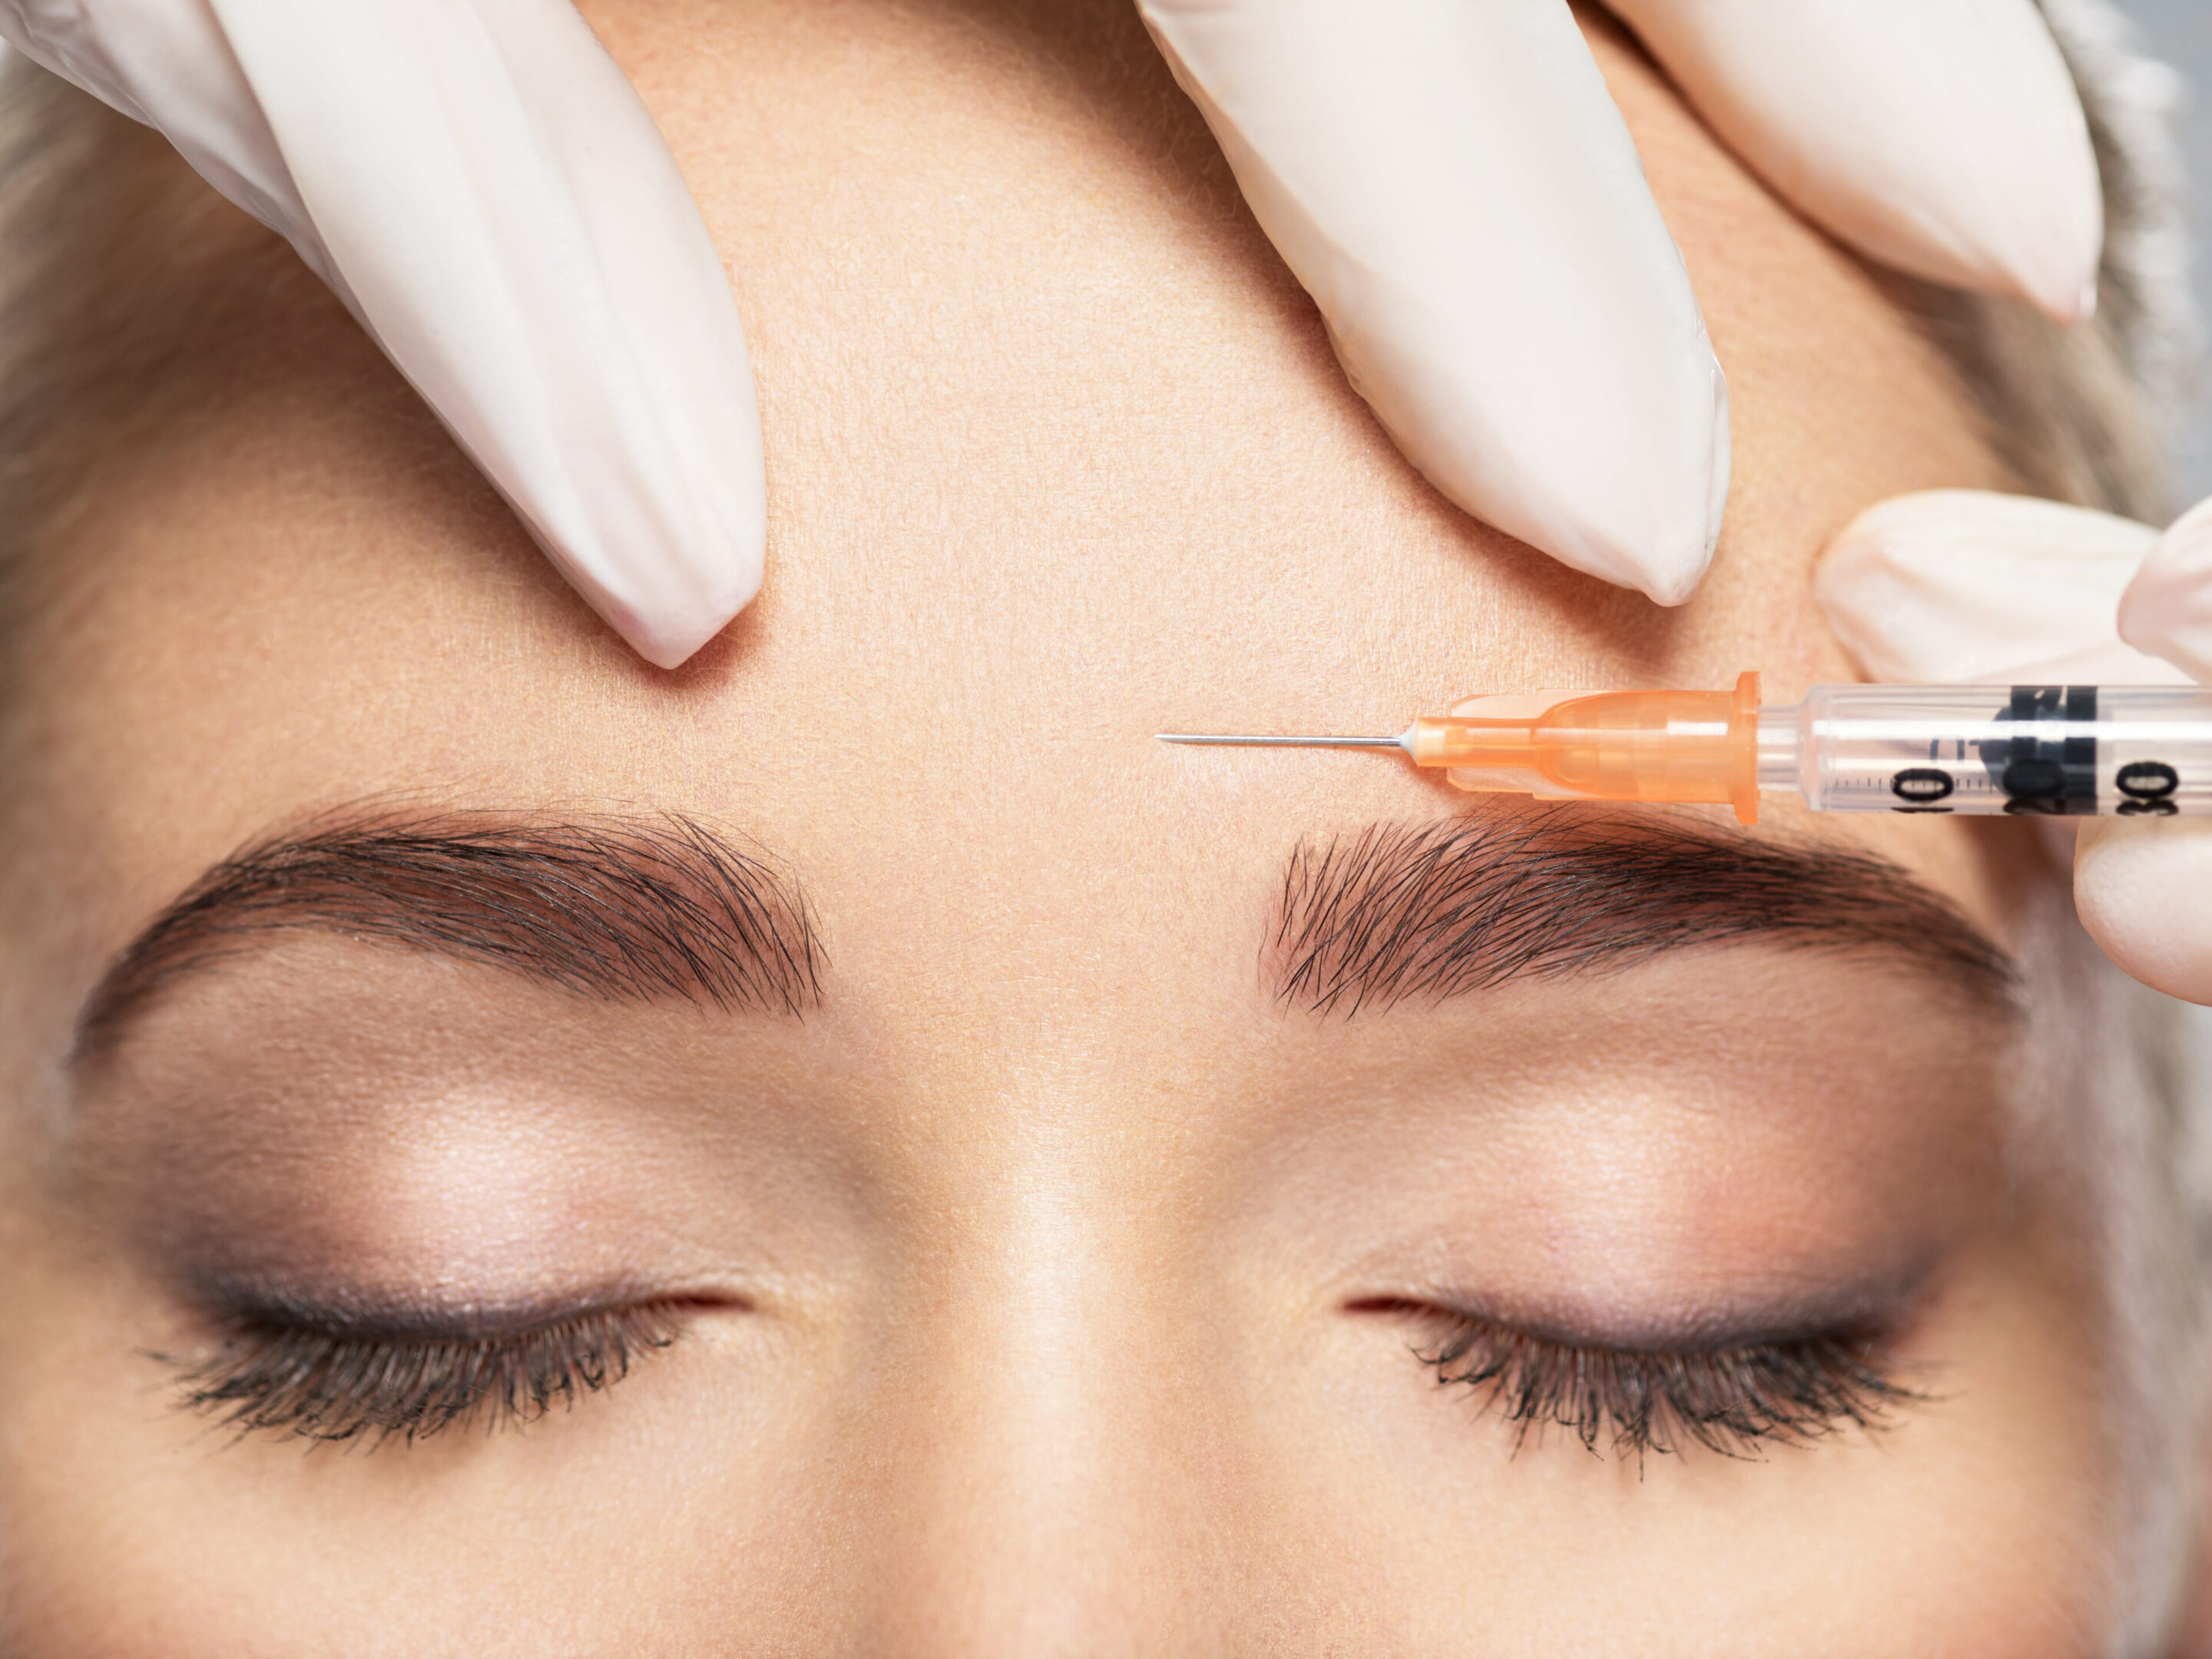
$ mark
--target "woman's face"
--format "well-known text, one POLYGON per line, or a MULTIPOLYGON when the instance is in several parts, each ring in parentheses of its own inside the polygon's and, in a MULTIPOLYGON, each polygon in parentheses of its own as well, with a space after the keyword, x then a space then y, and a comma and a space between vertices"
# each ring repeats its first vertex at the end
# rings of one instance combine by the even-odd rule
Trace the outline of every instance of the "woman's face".
POLYGON ((0 1338, 6 1640, 24 1656, 511 1653, 2076 1653, 2116 1616, 2128 1515, 2113 1426, 2127 1400, 2092 1194, 2055 1174, 2101 1049, 2094 1011, 2008 988, 1994 950, 2030 951, 2055 882, 2027 826, 1650 815, 1501 804, 1370 755, 1170 749, 1159 729, 1384 731, 1477 689, 1722 684, 1755 666, 1775 697, 1849 674, 1808 601, 1812 554, 1857 507, 1893 491, 2001 482, 1946 371, 1865 273, 1763 194, 1613 33, 1592 38, 1696 283, 1733 395, 1736 468, 1727 532, 1703 594, 1674 613, 1569 574, 1443 505, 1379 433, 1123 5, 605 3, 587 10, 662 121, 737 274, 769 434, 773 559, 761 601, 683 672, 645 669, 568 594, 336 307, 275 280, 72 521, 18 739, 6 869, 7 1178, 0 1338))

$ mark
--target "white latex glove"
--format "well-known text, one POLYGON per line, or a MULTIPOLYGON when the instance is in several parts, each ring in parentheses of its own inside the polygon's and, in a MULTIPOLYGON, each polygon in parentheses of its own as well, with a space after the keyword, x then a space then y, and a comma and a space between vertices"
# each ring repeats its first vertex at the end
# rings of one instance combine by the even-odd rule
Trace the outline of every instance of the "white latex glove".
MULTIPOLYGON (((715 253, 651 120, 565 0, 0 0, 0 36, 170 138, 211 184, 291 240, 414 382, 587 600, 652 661, 673 665, 719 629, 758 586, 763 527, 760 445, 743 339, 715 253)), ((1261 222, 1320 305, 1350 377, 1411 458, 1455 502, 1578 568, 1675 605, 1695 591, 1717 535, 1729 475, 1725 392, 1684 267, 1644 187, 1638 160, 1563 0, 1139 0, 1144 17, 1224 145, 1261 222)), ((2069 319, 2087 304, 2102 235, 2096 171, 2071 82, 2031 0, 1620 0, 1618 9, 1732 144, 1811 217, 1872 256, 1938 280, 2020 295, 2069 319)))
MULTIPOLYGON (((1139 11, 1223 146, 1259 222, 1320 307, 1346 374, 1410 459, 1457 505, 1577 568, 1674 605, 1695 591, 1718 534, 1729 465, 1725 392, 1685 269, 1645 185, 1638 155, 1564 0, 1138 0, 1139 11)), ((1802 212, 1869 257, 1942 283, 2022 297, 2068 322, 2091 307, 2104 228, 2097 169, 2073 82, 2036 5, 2021 0, 1611 0, 1720 135, 1802 212)))
POLYGON ((0 0, 0 37, 130 116, 159 128, 216 190, 289 239, 412 382, 579 592, 644 656, 664 667, 682 663, 750 599, 761 583, 766 514, 760 430, 744 337, 718 253, 659 131, 624 76, 568 0, 0 0))
MULTIPOLYGON (((1869 678, 1888 681, 2159 684, 2212 681, 2212 501, 2199 507, 2164 532, 2131 520, 2046 501, 1975 491, 1936 491, 1893 498, 1863 513, 1831 544, 1815 578, 1815 593, 1836 631, 1869 678)), ((2075 850, 2075 897, 2081 921, 2115 963, 2144 983, 2191 1002, 2212 1005, 2212 819, 2179 817, 2080 819, 2075 850)))

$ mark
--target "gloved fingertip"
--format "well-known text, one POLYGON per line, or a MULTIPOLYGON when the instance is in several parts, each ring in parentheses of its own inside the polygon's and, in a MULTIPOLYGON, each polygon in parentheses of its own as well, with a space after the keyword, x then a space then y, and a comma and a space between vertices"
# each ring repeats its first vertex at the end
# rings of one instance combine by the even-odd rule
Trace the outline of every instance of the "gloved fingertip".
POLYGON ((2181 668, 2199 682, 2212 682, 2212 500, 2185 514, 2157 538, 2121 598, 2117 617, 2119 635, 2132 646, 2181 668))
POLYGON ((1965 265, 1948 279, 1960 287, 2023 299, 2063 327, 2087 322, 2096 313, 2104 234, 2102 196, 2092 161, 2088 172, 2049 194, 2057 198, 2019 204, 2008 218, 1987 228, 1980 270, 1965 265))
POLYGON ((710 545, 659 546, 650 559, 636 557, 644 538, 632 544, 628 562, 601 558, 587 562, 533 531, 536 539, 584 601, 641 657, 664 671, 680 667, 723 631, 757 597, 763 582, 764 501, 738 501, 735 520, 720 535, 704 538, 710 545))
POLYGON ((2112 960, 2131 976, 2159 991, 2190 1002, 2212 1006, 2212 822, 2191 818, 2104 819, 2083 824, 2077 843, 2074 880, 2076 909, 2083 926, 2112 960))
POLYGON ((1613 0, 1703 115, 1778 193, 1832 234, 1874 260, 1936 283, 2021 298, 2063 324, 2092 314, 2104 235, 2102 193, 2095 154, 2072 75, 2039 9, 2029 0, 1865 0, 1843 7, 1801 0, 1613 0))
POLYGON ((1696 596, 1709 569, 1713 544, 1707 541, 1699 553, 1669 559, 1662 550, 1660 556, 1644 558, 1638 580, 1615 582, 1619 585, 1634 586, 1654 604, 1663 608, 1676 608, 1688 602, 1696 596))
MULTIPOLYGON (((1679 471, 1671 476, 1656 465, 1640 480, 1613 481, 1610 490, 1589 478, 1584 457, 1566 447, 1523 450, 1522 467, 1508 481, 1486 476, 1472 467, 1424 465, 1423 469, 1455 502, 1478 518, 1509 531, 1572 569, 1637 592, 1663 609, 1684 605, 1698 594, 1718 547, 1729 478, 1730 455, 1725 389, 1713 401, 1712 424, 1702 434, 1707 450, 1701 465, 1680 455, 1668 458, 1679 471)), ((1716 387, 1722 385, 1717 363, 1711 368, 1716 387)))
POLYGON ((757 587, 735 601, 705 604, 692 611, 669 613, 649 623, 641 622, 635 631, 617 630, 640 655, 657 667, 672 671, 680 667, 715 639, 750 604, 757 591, 757 587))
POLYGON ((657 668, 672 671, 680 667, 714 639, 744 607, 738 605, 684 615, 659 617, 605 617, 635 653, 657 668))
POLYGON ((1322 311, 1346 375, 1412 464, 1449 501, 1499 530, 1582 572, 1677 605, 1694 594, 1711 555, 1728 475, 1726 392, 1683 261, 1652 199, 1635 145, 1564 0, 1480 6, 1440 0, 1364 8, 1328 0, 1138 0, 1142 18, 1220 142, 1256 219, 1322 311))
MULTIPOLYGON (((2017 279, 2022 296, 2061 328, 2088 322, 2097 313, 2097 277, 2093 274, 2077 288, 2071 288, 2063 273, 2050 283, 2038 283, 2032 273, 2021 272, 2017 279)), ((2094 264, 2094 253, 2085 264, 2094 264)))
POLYGON ((2119 596, 2157 536, 2150 527, 2115 515, 2024 496, 1948 489, 1889 498, 1865 510, 1832 540, 1814 569, 1814 593, 1831 627, 1863 675, 1876 681, 1954 683, 2048 678, 2125 683, 2170 683, 2173 671, 2120 642, 2116 621, 2119 596))

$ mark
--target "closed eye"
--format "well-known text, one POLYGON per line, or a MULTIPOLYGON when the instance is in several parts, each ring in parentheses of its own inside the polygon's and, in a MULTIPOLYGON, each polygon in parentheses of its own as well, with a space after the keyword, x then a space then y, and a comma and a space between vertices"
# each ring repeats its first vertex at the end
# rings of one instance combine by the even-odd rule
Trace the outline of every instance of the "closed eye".
POLYGON ((471 1422, 489 1430, 528 1424, 623 1380, 645 1356, 673 1345, 706 1304, 696 1299, 670 1298, 587 1306, 500 1328, 441 1326, 435 1318, 403 1315, 376 1317, 269 1297, 228 1313, 220 1344, 204 1358, 181 1360, 184 1407, 210 1414, 242 1433, 266 1431, 318 1441, 420 1439, 471 1422))
POLYGON ((1624 1348, 1543 1338, 1478 1315, 1395 1298, 1353 1304, 1351 1311, 1408 1316, 1430 1328, 1412 1351, 1443 1386, 1462 1386, 1515 1430, 1516 1449, 1551 1426, 1568 1430, 1592 1453, 1604 1446, 1619 1457, 1680 1454, 1693 1445, 1734 1457, 1756 1457, 1771 1445, 1802 1445, 1850 1430, 1870 1431, 1887 1426, 1898 1408, 1930 1398, 1896 1380, 1896 1361, 1876 1334, 1845 1330, 1730 1346, 1680 1348, 1624 1348))

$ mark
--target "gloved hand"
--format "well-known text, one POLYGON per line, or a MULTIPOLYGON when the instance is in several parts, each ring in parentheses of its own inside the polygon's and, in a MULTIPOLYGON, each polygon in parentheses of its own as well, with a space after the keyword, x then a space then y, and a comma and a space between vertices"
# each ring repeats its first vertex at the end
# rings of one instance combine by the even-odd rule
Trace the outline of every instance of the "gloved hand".
MULTIPOLYGON (((672 666, 718 630, 757 588, 764 530, 759 441, 743 340, 715 254, 652 122, 565 0, 0 0, 0 36, 169 137, 215 187, 289 237, 414 382, 587 600, 651 660, 672 666)), ((1695 591, 1717 535, 1729 477, 1725 390, 1684 269, 1565 0, 1139 0, 1141 14, 1223 144, 1260 222, 1319 304, 1350 378, 1415 464, 1457 504, 1580 569, 1676 605, 1695 591)), ((2072 82, 2032 0, 1616 0, 1616 9, 1728 141, 1807 215, 1869 256, 1938 281, 2020 295, 2069 320, 2089 306, 2103 229, 2096 169, 2072 82)))
MULTIPOLYGON (((1455 504, 1578 569, 1676 605, 1698 587, 1719 530, 1729 466, 1725 392, 1682 261, 1652 202, 1632 143, 1564 0, 1138 0, 1146 23, 1215 132, 1261 226, 1320 307, 1346 374, 1408 457, 1455 504)), ((1868 257, 1942 283, 2019 296, 2069 322, 2091 308, 2103 229, 2098 174, 2074 83, 2038 9, 2024 0, 1609 0, 1704 117, 1776 189, 1808 217, 1868 257)))
MULTIPOLYGON (((2129 520, 2044 501, 1976 491, 1934 491, 1893 498, 1863 513, 1829 546, 1815 577, 1815 593, 1836 632, 1869 678, 1888 681, 2159 684, 2212 682, 2212 501, 2201 505, 2163 532, 2129 520)), ((2212 1004, 2212 821, 2197 817, 2110 817, 2080 819, 2075 855, 2075 899, 2082 923, 2117 964, 2148 985, 2195 1003, 2212 1004)))
POLYGON ((758 590, 766 536, 761 434, 745 341, 719 254, 657 128, 626 79, 568 0, 0 0, 0 37, 129 115, 160 129, 218 191, 288 238, 414 385, 585 599, 649 661, 674 667, 714 635, 758 590))

